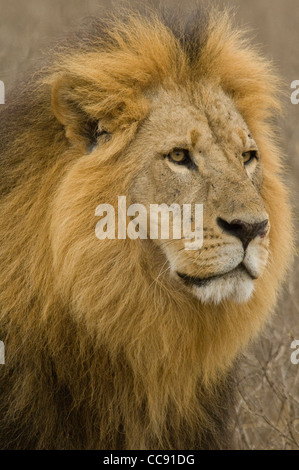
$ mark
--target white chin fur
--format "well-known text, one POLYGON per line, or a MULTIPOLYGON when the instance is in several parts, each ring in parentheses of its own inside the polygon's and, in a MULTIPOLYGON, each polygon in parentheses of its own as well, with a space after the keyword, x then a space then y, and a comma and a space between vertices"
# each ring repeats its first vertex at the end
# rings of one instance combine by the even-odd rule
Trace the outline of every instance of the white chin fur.
POLYGON ((252 294, 254 289, 254 282, 245 272, 236 276, 224 276, 218 279, 211 280, 206 285, 198 287, 193 285, 192 290, 193 294, 203 303, 211 303, 218 304, 225 300, 230 300, 240 304, 248 301, 252 294))

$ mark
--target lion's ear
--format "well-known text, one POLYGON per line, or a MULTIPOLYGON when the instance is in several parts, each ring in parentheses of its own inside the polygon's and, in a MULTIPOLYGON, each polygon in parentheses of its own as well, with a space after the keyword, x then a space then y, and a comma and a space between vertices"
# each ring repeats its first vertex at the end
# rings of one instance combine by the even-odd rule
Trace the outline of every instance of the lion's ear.
POLYGON ((98 136, 106 131, 101 129, 98 119, 87 111, 87 104, 84 99, 86 92, 84 84, 76 80, 72 77, 64 76, 58 78, 52 86, 52 108, 55 115, 59 122, 64 126, 66 136, 71 143, 83 143, 88 148, 92 148, 97 142, 98 136))

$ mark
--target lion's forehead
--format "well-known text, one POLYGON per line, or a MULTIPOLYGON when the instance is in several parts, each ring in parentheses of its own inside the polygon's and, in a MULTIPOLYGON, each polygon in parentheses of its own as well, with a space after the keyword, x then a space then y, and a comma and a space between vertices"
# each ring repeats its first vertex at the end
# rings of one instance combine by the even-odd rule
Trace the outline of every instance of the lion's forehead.
POLYGON ((203 150, 208 150, 212 147, 215 148, 219 146, 230 149, 237 148, 243 148, 249 145, 252 138, 246 122, 238 111, 232 99, 224 93, 220 87, 217 89, 211 89, 191 94, 186 91, 165 91, 158 93, 153 102, 149 122, 152 131, 152 135, 156 137, 160 144, 170 148, 172 147, 185 145, 192 146, 197 145, 203 150))

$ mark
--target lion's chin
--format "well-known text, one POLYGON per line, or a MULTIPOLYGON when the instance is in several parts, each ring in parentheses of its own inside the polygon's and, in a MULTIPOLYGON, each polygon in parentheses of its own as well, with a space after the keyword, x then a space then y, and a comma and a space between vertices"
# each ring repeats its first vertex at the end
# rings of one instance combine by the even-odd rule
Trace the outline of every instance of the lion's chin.
POLYGON ((246 303, 250 298, 254 290, 254 280, 245 269, 240 266, 232 271, 220 276, 216 276, 202 282, 191 281, 183 276, 179 275, 195 297, 197 297, 202 303, 209 304, 218 304, 225 300, 229 300, 238 303, 246 303))

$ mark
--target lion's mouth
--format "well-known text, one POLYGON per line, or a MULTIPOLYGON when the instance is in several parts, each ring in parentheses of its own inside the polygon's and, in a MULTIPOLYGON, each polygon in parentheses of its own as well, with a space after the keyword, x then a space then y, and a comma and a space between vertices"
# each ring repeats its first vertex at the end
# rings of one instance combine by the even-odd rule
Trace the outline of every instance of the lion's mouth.
POLYGON ((258 278, 250 272, 243 263, 240 263, 239 265, 232 270, 225 273, 219 274, 204 278, 196 277, 185 274, 178 272, 177 273, 179 277, 183 280, 186 285, 194 285, 198 287, 201 287, 206 285, 214 280, 223 278, 224 276, 231 275, 237 275, 242 273, 246 273, 252 280, 254 280, 258 278))

